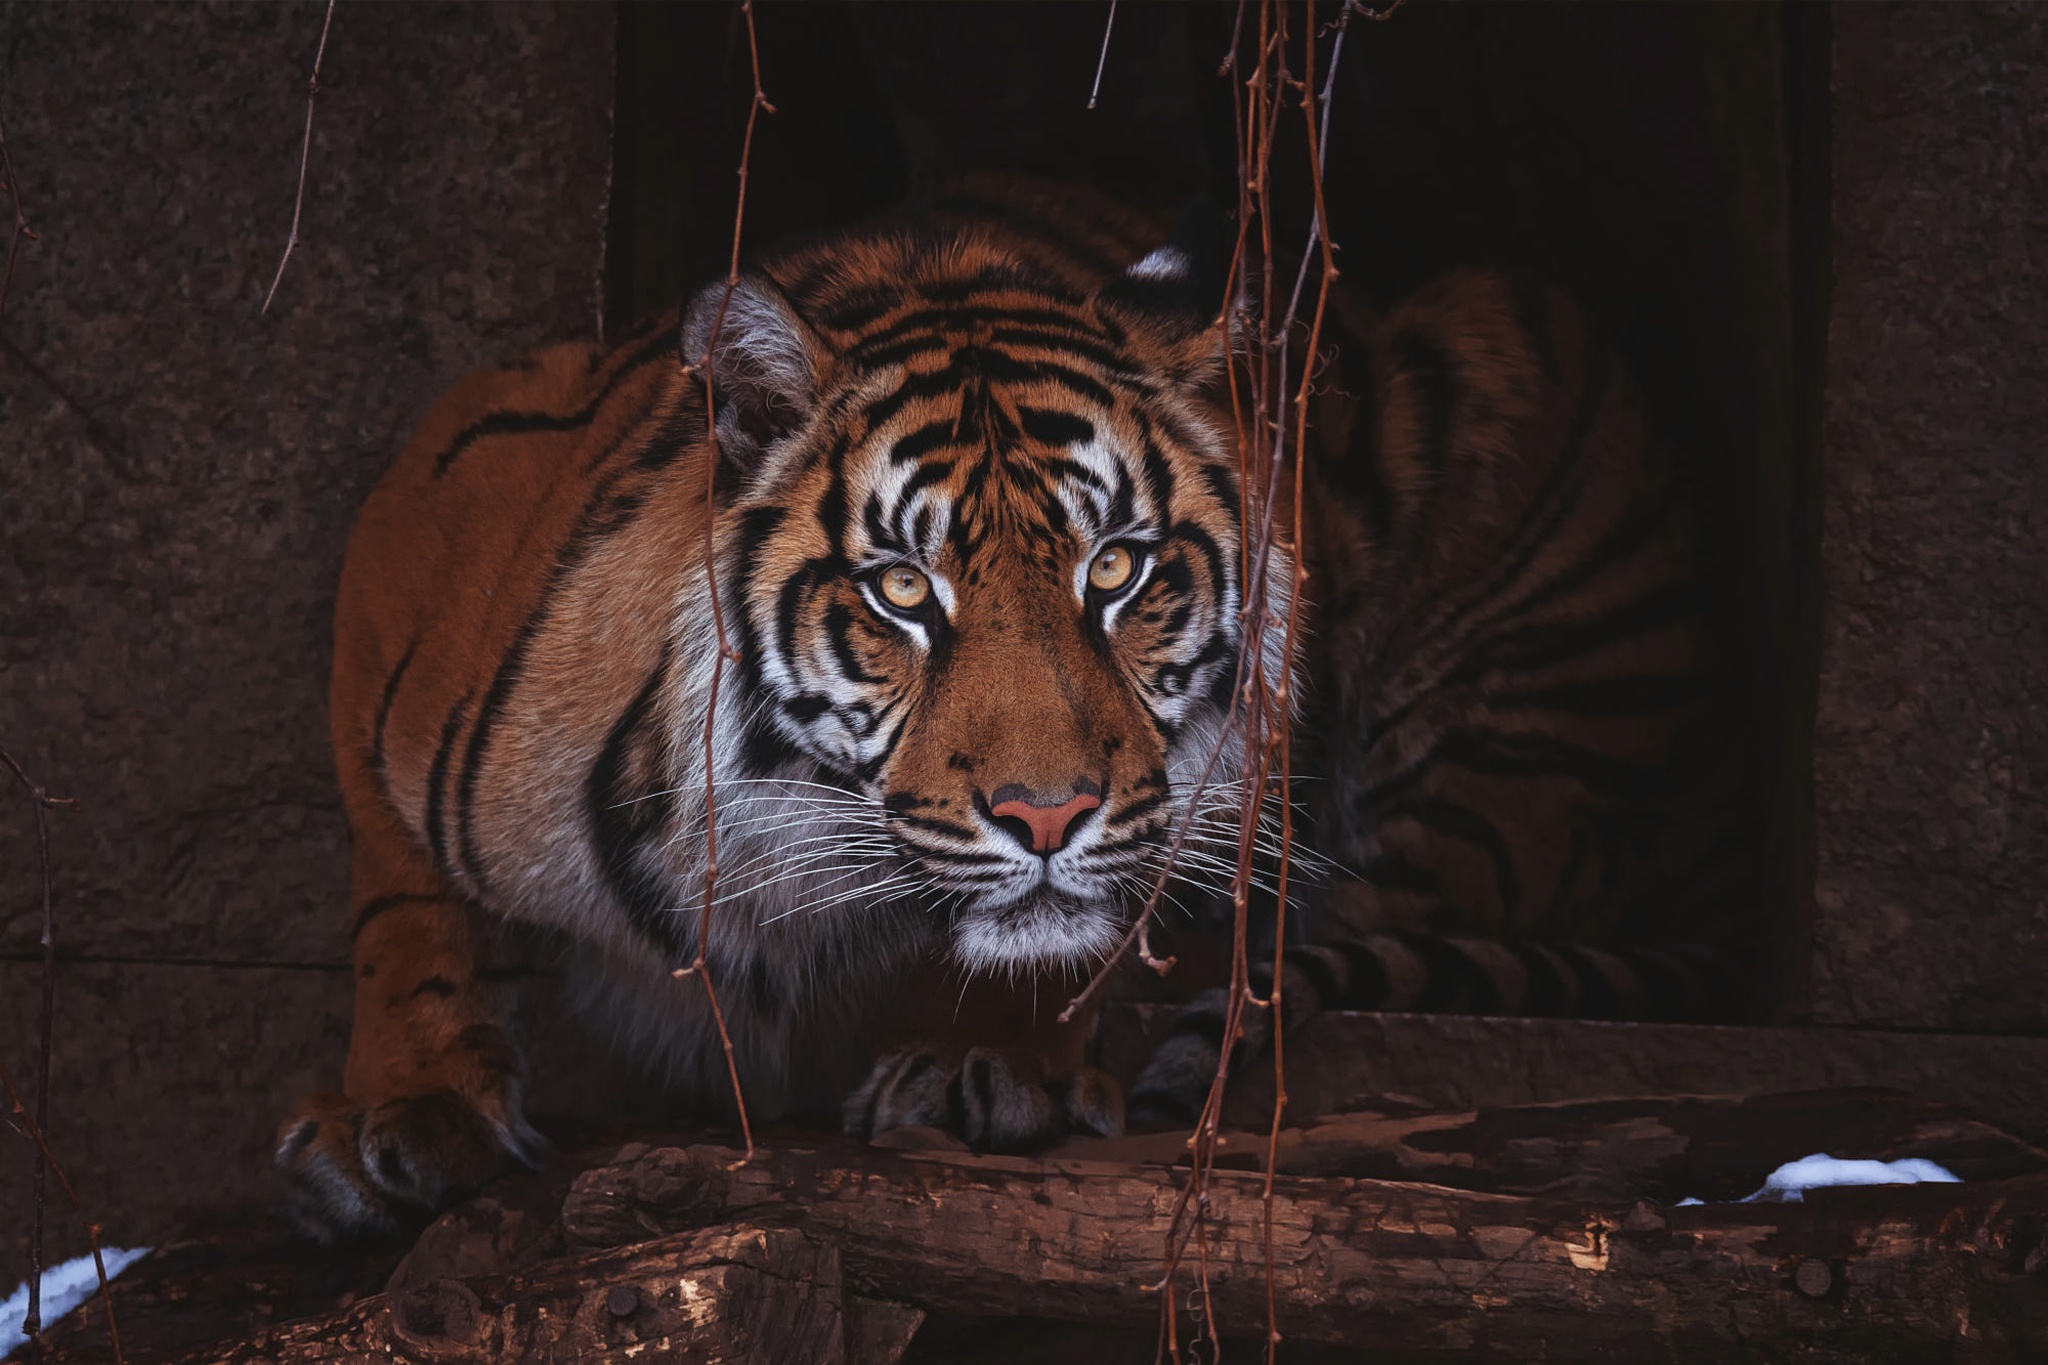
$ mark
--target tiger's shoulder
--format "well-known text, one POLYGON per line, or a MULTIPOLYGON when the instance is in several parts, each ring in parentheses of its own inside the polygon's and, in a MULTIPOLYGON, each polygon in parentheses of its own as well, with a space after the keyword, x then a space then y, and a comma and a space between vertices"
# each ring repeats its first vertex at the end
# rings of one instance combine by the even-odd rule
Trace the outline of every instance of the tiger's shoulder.
POLYGON ((537 614, 579 552, 599 543, 666 473, 662 461, 692 450, 702 427, 701 394, 688 388, 677 355, 674 318, 667 318, 611 347, 586 342, 551 345, 508 363, 473 371, 443 392, 366 499, 349 540, 338 592, 331 714, 338 755, 361 755, 384 767, 388 753, 430 754, 443 714, 466 696, 472 708, 522 634, 534 633, 537 614))

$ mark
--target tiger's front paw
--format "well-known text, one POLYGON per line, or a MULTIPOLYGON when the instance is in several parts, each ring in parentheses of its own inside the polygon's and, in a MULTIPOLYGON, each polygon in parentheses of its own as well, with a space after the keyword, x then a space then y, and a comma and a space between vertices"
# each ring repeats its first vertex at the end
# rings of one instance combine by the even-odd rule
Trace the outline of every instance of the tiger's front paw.
POLYGON ((879 1059, 865 1082, 847 1098, 842 1125, 849 1136, 866 1141, 892 1129, 914 1126, 938 1128, 956 1135, 978 1152, 1022 1152, 1041 1147, 1071 1133, 1117 1136, 1123 1132, 1123 1098, 1114 1080, 1089 1066, 1051 1074, 1038 1054, 1018 1049, 964 1048, 921 1042, 897 1048, 879 1059))
POLYGON ((285 1212, 300 1229, 325 1244, 347 1236, 393 1231, 421 1218, 516 1165, 537 1166, 547 1151, 547 1141, 513 1108, 507 1117, 493 1118, 453 1091, 438 1091, 364 1107, 346 1096, 328 1091, 307 1097, 281 1126, 273 1159, 286 1181, 285 1212))

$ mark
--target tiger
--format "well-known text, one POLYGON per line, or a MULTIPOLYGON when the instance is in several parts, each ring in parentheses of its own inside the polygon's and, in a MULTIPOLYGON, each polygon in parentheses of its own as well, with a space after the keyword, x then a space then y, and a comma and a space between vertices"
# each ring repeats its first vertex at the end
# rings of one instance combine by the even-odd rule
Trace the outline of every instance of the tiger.
MULTIPOLYGON (((1301 653, 1307 706, 1295 728, 1301 813, 1327 877, 1306 940, 1279 944, 1249 972, 1254 998, 1269 1000, 1280 978, 1281 1019, 1254 1009, 1241 1014, 1241 1055, 1331 1009, 1728 1023, 1759 1009, 1758 832, 1741 796, 1756 781, 1694 517, 1695 491, 1625 368, 1572 298, 1525 275, 1465 270, 1433 283, 1376 318, 1339 296, 1340 321, 1302 462, 1308 487, 1302 536, 1316 633, 1301 653)), ((1181 1010, 1132 1089, 1131 1114, 1153 1124, 1193 1120, 1223 1059, 1229 992, 1213 985, 1181 1010)))
MULTIPOLYGON (((1245 690, 1296 681, 1325 779, 1307 822, 1333 868, 1331 905, 1363 900, 1363 926, 1406 934, 1455 924, 1520 933, 1599 929, 1673 862, 1663 789, 1687 781, 1675 744, 1711 668, 1694 613, 1629 614, 1690 571, 1681 513, 1653 476, 1629 392, 1563 299, 1469 272, 1379 322, 1356 321, 1318 385, 1311 516, 1300 539, 1248 546, 1228 377, 1225 230, 1213 212, 1163 221, 1079 188, 1011 180, 955 185, 890 214, 769 253, 615 347, 565 344, 463 380, 435 405, 360 510, 337 589, 330 735, 350 830, 354 1020, 341 1089, 304 1097, 281 1124, 275 1154, 293 1220, 321 1239, 395 1228, 548 1149, 524 1111, 529 1074, 491 958, 502 925, 530 926, 557 947, 576 1002, 640 1064, 651 1090, 698 1114, 764 1117, 832 1112, 855 1139, 926 1124, 982 1150, 1028 1151, 1064 1134, 1121 1132, 1126 1097, 1087 1061, 1092 1012, 1062 1010, 1077 985, 1128 940, 1135 910, 1163 879, 1221 894, 1244 804, 1270 800, 1226 740, 1245 690), (1286 619, 1297 558, 1310 572, 1311 629, 1246 640, 1250 614, 1286 619), (1508 716, 1497 729, 1458 724, 1476 708, 1508 716)), ((1211 1037, 1199 998, 1133 1095, 1158 1114, 1184 1110, 1192 1060, 1211 1037)), ((1331 1005, 1346 1001, 1323 960, 1276 942, 1282 971, 1307 961, 1331 1005)))

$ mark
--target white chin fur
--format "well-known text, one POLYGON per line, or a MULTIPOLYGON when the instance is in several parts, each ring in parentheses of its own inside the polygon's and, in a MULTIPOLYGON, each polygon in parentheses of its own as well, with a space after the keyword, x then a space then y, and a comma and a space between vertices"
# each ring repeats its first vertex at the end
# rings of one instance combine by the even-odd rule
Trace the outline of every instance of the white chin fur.
POLYGON ((1124 927, 1115 902, 1080 903, 1055 897, 1042 897, 994 910, 976 910, 962 917, 954 927, 953 946, 955 958, 972 973, 1037 966, 1099 961, 1114 949, 1124 927))

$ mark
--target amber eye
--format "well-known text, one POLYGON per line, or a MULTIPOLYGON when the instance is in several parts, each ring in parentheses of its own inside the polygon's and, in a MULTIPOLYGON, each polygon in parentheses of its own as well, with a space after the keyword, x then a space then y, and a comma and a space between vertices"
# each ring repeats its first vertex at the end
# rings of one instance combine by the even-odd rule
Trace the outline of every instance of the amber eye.
POLYGON ((930 598, 932 589, 928 576, 914 567, 899 564, 885 569, 879 577, 880 591, 889 604, 901 610, 909 611, 918 609, 930 598))
POLYGON ((1092 587, 1103 592, 1115 592, 1127 586, 1135 574, 1138 562, 1134 553, 1128 547, 1113 545, 1099 552, 1090 565, 1089 582, 1092 587))

